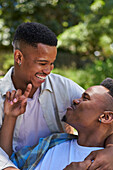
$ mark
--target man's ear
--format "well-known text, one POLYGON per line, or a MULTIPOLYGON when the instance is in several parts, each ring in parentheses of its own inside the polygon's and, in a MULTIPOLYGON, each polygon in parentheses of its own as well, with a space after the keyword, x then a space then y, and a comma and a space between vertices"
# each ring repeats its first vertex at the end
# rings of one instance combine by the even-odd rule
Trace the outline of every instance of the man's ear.
POLYGON ((14 54, 14 58, 15 62, 19 65, 22 63, 22 59, 23 55, 20 50, 16 49, 18 50, 15 50, 14 54))
POLYGON ((99 123, 100 122, 108 124, 113 122, 113 112, 111 111, 105 111, 100 115, 99 119, 99 123))

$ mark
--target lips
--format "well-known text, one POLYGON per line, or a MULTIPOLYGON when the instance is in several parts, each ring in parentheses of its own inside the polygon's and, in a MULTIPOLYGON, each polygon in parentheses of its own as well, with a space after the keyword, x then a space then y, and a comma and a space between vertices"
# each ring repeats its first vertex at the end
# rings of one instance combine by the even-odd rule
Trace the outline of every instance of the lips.
POLYGON ((66 109, 68 110, 73 110, 73 108, 71 106, 66 109))
POLYGON ((73 104, 71 105, 73 106, 71 106, 73 110, 77 109, 77 105, 73 104))
POLYGON ((43 75, 36 74, 36 77, 41 80, 45 80, 47 78, 45 77, 47 76, 43 75))
POLYGON ((67 122, 67 116, 69 116, 70 114, 73 113, 73 110, 75 110, 76 109, 76 106, 73 104, 72 106, 70 106, 67 108, 67 111, 66 114, 63 116, 62 121, 67 122), (68 112, 69 111, 69 112, 68 112), (72 112, 71 112, 72 111, 72 112))
POLYGON ((67 108, 67 110, 75 110, 76 109, 76 105, 73 104, 73 105, 67 108))

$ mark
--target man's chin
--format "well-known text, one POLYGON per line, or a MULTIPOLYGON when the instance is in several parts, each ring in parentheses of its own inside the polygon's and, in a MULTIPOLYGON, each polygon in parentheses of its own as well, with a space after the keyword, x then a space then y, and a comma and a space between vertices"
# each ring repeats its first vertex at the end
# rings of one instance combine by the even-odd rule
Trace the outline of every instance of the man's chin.
POLYGON ((62 119, 63 122, 66 122, 67 120, 66 115, 64 115, 62 119))

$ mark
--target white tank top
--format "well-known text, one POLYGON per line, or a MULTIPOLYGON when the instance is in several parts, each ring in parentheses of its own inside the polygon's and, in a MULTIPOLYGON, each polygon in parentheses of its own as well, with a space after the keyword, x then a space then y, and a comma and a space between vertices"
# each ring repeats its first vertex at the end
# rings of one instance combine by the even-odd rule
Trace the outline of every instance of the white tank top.
POLYGON ((51 133, 44 118, 43 113, 41 107, 41 106, 38 99, 40 90, 38 88, 37 90, 33 96, 33 98, 28 98, 27 103, 26 111, 23 115, 21 121, 19 132, 18 136, 17 137, 16 143, 13 149, 15 150, 13 151, 17 151, 24 146, 32 146, 38 143, 39 139, 40 138, 45 137, 51 134, 51 133))

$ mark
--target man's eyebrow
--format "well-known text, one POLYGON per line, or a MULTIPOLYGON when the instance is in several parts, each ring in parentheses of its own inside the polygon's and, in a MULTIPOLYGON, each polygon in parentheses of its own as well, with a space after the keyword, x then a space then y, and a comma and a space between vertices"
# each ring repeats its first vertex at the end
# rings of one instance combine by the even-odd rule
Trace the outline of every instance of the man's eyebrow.
POLYGON ((86 96, 90 97, 90 95, 86 92, 84 92, 82 96, 86 96))
POLYGON ((90 95, 88 93, 84 92, 83 95, 90 95))
POLYGON ((35 61, 42 62, 49 62, 46 60, 37 60, 35 61))

